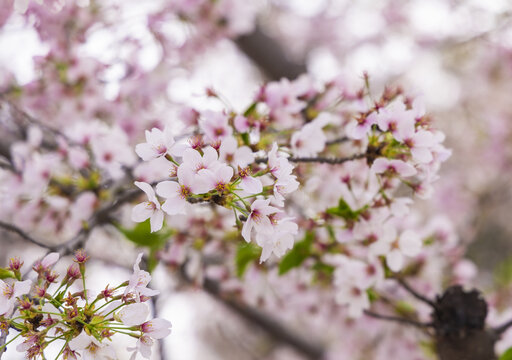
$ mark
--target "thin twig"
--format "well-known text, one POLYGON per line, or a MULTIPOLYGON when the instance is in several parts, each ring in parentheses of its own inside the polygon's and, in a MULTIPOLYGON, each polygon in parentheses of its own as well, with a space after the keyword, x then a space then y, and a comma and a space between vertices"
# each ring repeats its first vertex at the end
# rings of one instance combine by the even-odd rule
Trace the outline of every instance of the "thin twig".
POLYGON ((413 288, 409 286, 405 280, 401 278, 396 278, 397 282, 407 291, 417 299, 429 305, 430 306, 435 309, 437 307, 434 301, 422 295, 415 290, 413 288))
POLYGON ((502 334, 506 331, 508 330, 508 328, 512 327, 512 319, 505 323, 493 329, 493 330, 498 336, 502 334))
POLYGON ((378 319, 383 320, 390 321, 413 326, 420 328, 426 328, 431 327, 434 325, 431 323, 424 323, 420 322, 410 319, 399 317, 388 315, 386 315, 375 313, 369 310, 365 310, 364 312, 367 316, 378 319))
MULTIPOLYGON (((242 318, 259 327, 274 339, 290 346, 302 354, 309 359, 319 360, 324 359, 325 352, 323 346, 320 344, 313 342, 311 338, 305 338, 291 329, 285 326, 281 323, 258 309, 249 306, 237 300, 222 293, 220 284, 216 281, 205 277, 202 284, 202 289, 215 299, 242 318)), ((188 283, 193 283, 193 281, 186 273, 183 265, 180 272, 180 277, 188 283)))
POLYGON ((6 350, 6 347, 2 347, 6 342, 9 330, 7 329, 3 331, 2 330, 0 337, 0 358, 1 360, 2 356, 6 350))
MULTIPOLYGON (((343 163, 354 160, 365 158, 368 154, 356 154, 349 157, 340 158, 328 157, 289 157, 287 161, 298 163, 321 163, 334 165, 343 163)), ((254 161, 257 163, 264 163, 268 162, 268 158, 259 158, 254 161)))
POLYGON ((0 228, 4 229, 4 230, 18 234, 20 237, 34 244, 47 249, 51 250, 55 250, 57 247, 45 243, 32 237, 18 227, 12 224, 1 221, 0 222, 0 228))
POLYGON ((338 138, 327 141, 326 144, 328 146, 341 143, 346 142, 350 140, 348 137, 344 136, 339 138, 338 138))

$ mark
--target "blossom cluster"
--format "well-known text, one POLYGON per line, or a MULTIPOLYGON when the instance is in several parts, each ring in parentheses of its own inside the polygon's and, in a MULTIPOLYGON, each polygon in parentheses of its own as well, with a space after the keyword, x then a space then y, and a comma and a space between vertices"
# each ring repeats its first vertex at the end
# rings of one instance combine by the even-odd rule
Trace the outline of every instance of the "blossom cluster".
POLYGON ((109 286, 98 292, 86 287, 86 263, 89 258, 83 250, 78 250, 73 258, 74 263, 68 267, 65 276, 59 281, 60 275, 52 269, 59 259, 59 253, 50 253, 33 265, 32 270, 38 275, 35 280, 21 280, 21 269, 23 262, 18 258, 11 259, 8 267, 2 273, 5 280, 0 280, 0 321, 2 333, 8 332, 10 328, 18 332, 1 347, 7 346, 20 336, 25 340, 15 348, 20 352, 25 352, 27 359, 43 359, 50 345, 60 344, 55 359, 116 359, 115 350, 111 344, 113 335, 122 334, 137 339, 133 347, 127 349, 132 352, 131 359, 136 359, 139 354, 146 359, 150 358, 154 340, 162 339, 170 334, 171 323, 163 318, 148 319, 151 310, 146 301, 160 292, 146 287, 152 278, 148 272, 140 269, 139 265, 143 254, 139 254, 129 280, 117 286, 109 286))
MULTIPOLYGON (((148 182, 134 183, 147 194, 148 200, 133 208, 132 219, 139 222, 149 218, 153 232, 161 228, 166 212, 172 225, 174 215, 196 216, 192 208, 200 203, 212 203, 233 211, 241 236, 249 243, 253 238, 262 249, 259 262, 269 259, 272 253, 278 258, 285 256, 294 246, 307 246, 296 238, 306 235, 308 248, 291 252, 289 256, 301 256, 301 262, 314 273, 321 269, 333 269, 329 276, 337 291, 336 299, 338 303, 349 306, 351 316, 359 316, 370 304, 368 291, 382 287, 386 279, 410 266, 426 252, 422 245, 430 235, 413 222, 414 215, 409 211, 415 197, 426 198, 431 196, 440 166, 451 154, 443 145, 444 135, 434 128, 419 98, 414 100, 404 95, 402 90, 387 88, 377 100, 371 98, 368 82, 358 90, 347 88, 340 79, 321 86, 304 77, 292 82, 284 80, 267 84, 261 88, 252 104, 242 113, 189 110, 194 116, 192 121, 187 117, 187 130, 195 135, 177 138, 169 128, 146 131, 146 142, 136 145, 136 153, 155 167, 165 167, 172 180, 156 181, 156 193, 148 182), (289 200, 300 206, 303 212, 299 214, 287 204, 289 200), (296 192, 300 182, 304 187, 301 192, 296 192), (162 204, 157 195, 166 200, 162 204)), ((183 253, 173 253, 184 246, 181 240, 162 258, 184 261, 183 253)))
POLYGON ((204 136, 190 138, 185 142, 176 142, 169 129, 160 130, 156 128, 146 132, 146 142, 137 145, 135 151, 145 162, 161 158, 166 158, 169 177, 173 179, 161 181, 156 184, 156 193, 152 186, 145 182, 134 182, 138 187, 146 193, 148 200, 133 207, 132 220, 139 222, 150 219, 151 231, 159 231, 162 227, 165 213, 172 216, 186 213, 190 203, 201 202, 210 202, 234 211, 235 221, 239 224, 239 215, 244 221, 241 233, 246 242, 251 242, 255 233, 254 239, 263 249, 260 261, 265 261, 273 253, 280 257, 293 246, 293 237, 297 232, 297 225, 280 209, 284 204, 284 196, 296 190, 298 186, 296 176, 292 175, 293 165, 289 163, 286 156, 278 152, 278 147, 276 142, 268 153, 266 168, 257 165, 255 155, 249 146, 241 144, 242 140, 229 123, 229 117, 222 113, 207 112, 199 125, 204 136), (156 195, 165 199, 163 205, 156 195))

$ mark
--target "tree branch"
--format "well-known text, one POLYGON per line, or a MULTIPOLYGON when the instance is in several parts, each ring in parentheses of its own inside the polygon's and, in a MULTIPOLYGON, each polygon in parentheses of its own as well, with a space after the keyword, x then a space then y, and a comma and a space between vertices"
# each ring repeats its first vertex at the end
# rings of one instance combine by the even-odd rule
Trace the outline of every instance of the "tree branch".
MULTIPOLYGON (((366 158, 367 154, 356 154, 349 157, 339 158, 317 157, 289 157, 287 161, 298 163, 321 163, 333 165, 340 164, 350 161, 359 159, 366 158)), ((268 162, 268 158, 258 158, 254 161, 257 163, 264 163, 268 162)))
POLYGON ((436 305, 434 301, 422 295, 415 290, 411 287, 409 286, 405 280, 401 278, 396 278, 397 282, 408 292, 414 297, 419 300, 427 304, 433 308, 435 309, 436 305))
POLYGON ((512 327, 512 319, 497 327, 492 329, 498 336, 502 335, 504 332, 508 330, 508 328, 512 327))
POLYGON ((424 328, 433 327, 433 323, 424 323, 420 322, 410 319, 405 318, 386 315, 375 313, 369 310, 365 310, 364 312, 367 316, 378 319, 383 320, 395 322, 402 324, 414 326, 420 328, 424 328))
POLYGON ((258 66, 267 77, 272 80, 278 80, 282 78, 294 79, 308 70, 304 63, 295 62, 289 59, 282 47, 276 40, 264 33, 260 27, 256 26, 255 30, 249 34, 241 36, 234 40, 239 49, 258 66))
POLYGON ((50 250, 54 251, 57 247, 45 243, 32 237, 18 227, 12 224, 4 222, 0 220, 0 228, 1 228, 7 231, 18 234, 20 237, 30 242, 31 243, 50 250))
POLYGON ((9 329, 6 330, 1 332, 0 337, 0 359, 1 359, 3 355, 6 350, 6 347, 4 347, 2 348, 3 345, 5 345, 7 338, 9 330, 9 329))

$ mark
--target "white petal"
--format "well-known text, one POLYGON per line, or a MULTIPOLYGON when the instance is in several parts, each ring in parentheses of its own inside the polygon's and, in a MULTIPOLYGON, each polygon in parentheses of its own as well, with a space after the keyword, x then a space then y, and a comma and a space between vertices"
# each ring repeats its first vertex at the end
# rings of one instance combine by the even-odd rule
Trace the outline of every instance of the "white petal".
POLYGON ((78 350, 82 350, 89 346, 91 342, 91 339, 89 335, 87 335, 85 331, 82 331, 79 335, 71 340, 68 344, 71 350, 74 351, 78 350))
POLYGON ((123 324, 127 326, 132 326, 139 325, 145 322, 150 313, 148 305, 144 303, 134 303, 128 305, 121 308, 117 315, 123 324))
POLYGON ((150 222, 151 232, 154 232, 159 231, 162 227, 163 226, 164 214, 162 211, 154 211, 150 219, 150 222))
POLYGON ((405 230, 401 235, 399 241, 400 250, 406 255, 412 257, 418 255, 421 251, 422 243, 420 238, 418 234, 411 230, 405 230))
POLYGON ((263 245, 262 249, 262 253, 260 259, 260 263, 264 262, 265 261, 269 258, 272 253, 272 252, 274 249, 274 245, 272 241, 268 241, 263 245))
POLYGON ((179 195, 181 188, 179 184, 177 182, 173 181, 162 181, 156 185, 156 193, 160 196, 164 197, 165 198, 173 198, 179 195))
POLYGON ((153 189, 150 184, 149 184, 145 182, 141 182, 135 181, 134 184, 142 190, 147 196, 150 201, 152 201, 156 199, 154 190, 153 189))
POLYGON ((28 8, 29 0, 15 0, 14 5, 14 10, 17 12, 22 13, 22 14, 26 12, 27 8, 28 8))
POLYGON ((257 194, 262 192, 263 188, 263 186, 260 180, 256 178, 249 176, 242 178, 242 180, 240 186, 244 191, 250 194, 257 194))
POLYGON ((397 272, 401 270, 403 266, 404 259, 402 254, 398 249, 394 249, 386 255, 386 262, 389 267, 392 271, 397 272))
POLYGON ((29 293, 30 289, 31 289, 32 281, 30 280, 26 280, 24 281, 20 281, 15 283, 14 286, 14 292, 13 297, 18 297, 25 294, 29 293))
POLYGON ((161 339, 167 336, 171 333, 171 327, 172 327, 171 323, 167 320, 159 318, 155 318, 149 322, 151 325, 151 331, 146 332, 151 335, 149 336, 154 339, 161 339))
POLYGON ((428 149, 424 147, 419 147, 417 148, 413 148, 411 149, 411 153, 414 159, 420 163, 426 164, 430 163, 433 159, 433 157, 432 152, 428 149))
POLYGON ((144 161, 148 161, 157 157, 158 157, 158 155, 150 144, 146 143, 141 143, 136 145, 135 150, 135 151, 139 157, 143 159, 144 161))
POLYGON ((148 209, 147 202, 145 202, 137 205, 132 209, 131 219, 135 222, 142 222, 146 220, 151 217, 155 209, 149 208, 148 209))
POLYGON ((242 236, 245 240, 245 241, 249 243, 251 240, 251 232, 253 225, 252 220, 249 218, 244 224, 241 232, 242 236))
POLYGON ((166 201, 162 206, 162 210, 166 212, 167 214, 172 215, 181 214, 185 214, 185 206, 188 202, 186 200, 181 198, 182 197, 176 197, 166 201))
POLYGON ((44 257, 41 262, 41 265, 45 268, 47 268, 52 266, 58 261, 60 256, 58 252, 52 252, 44 257))

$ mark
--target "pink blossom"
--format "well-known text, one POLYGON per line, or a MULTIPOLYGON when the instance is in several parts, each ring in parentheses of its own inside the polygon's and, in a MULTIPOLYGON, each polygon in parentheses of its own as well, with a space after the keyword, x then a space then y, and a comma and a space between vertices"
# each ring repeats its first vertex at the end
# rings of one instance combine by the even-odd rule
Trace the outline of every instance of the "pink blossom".
POLYGON ((284 196, 293 192, 297 190, 300 184, 296 179, 296 176, 292 175, 288 175, 286 176, 282 176, 276 180, 274 185, 273 200, 276 205, 280 206, 284 206, 284 196))
POLYGON ((94 337, 88 334, 83 330, 79 335, 72 339, 68 344, 71 351, 79 351, 82 355, 81 359, 86 360, 109 360, 117 358, 114 349, 109 345, 100 342, 94 337))
POLYGON ((268 154, 268 167, 270 172, 274 177, 278 179, 281 177, 287 176, 292 173, 293 167, 286 158, 282 154, 278 154, 278 148, 277 143, 273 143, 272 148, 268 154))
POLYGON ((363 115, 351 120, 347 125, 345 130, 348 137, 357 140, 363 139, 369 132, 371 128, 377 121, 377 116, 375 113, 371 113, 371 114, 367 116, 363 115))
POLYGON ((414 132, 415 120, 415 114, 413 111, 407 110, 403 102, 399 101, 394 101, 388 106, 380 110, 376 117, 379 128, 383 131, 390 131, 397 141, 403 141, 406 135, 414 132))
POLYGON ((235 168, 240 167, 245 167, 254 161, 255 157, 251 149, 247 146, 243 146, 239 147, 235 138, 230 136, 223 139, 219 148, 219 159, 234 166, 235 168))
POLYGON ((134 296, 137 302, 140 302, 140 296, 144 296, 149 297, 157 295, 161 292, 157 290, 148 289, 147 286, 151 280, 151 275, 147 272, 140 269, 139 264, 142 259, 143 253, 140 253, 137 258, 134 265, 133 269, 134 271, 132 275, 129 280, 129 283, 125 290, 124 295, 128 296, 129 294, 134 296))
POLYGON ((328 124, 330 120, 327 114, 321 114, 313 121, 302 127, 299 131, 294 133, 291 138, 291 143, 293 154, 300 157, 309 157, 314 156, 324 150, 326 141, 327 140, 322 128, 328 124))
POLYGON ((264 199, 258 199, 253 202, 251 206, 251 212, 243 226, 242 235, 246 242, 251 242, 251 234, 253 227, 257 233, 265 233, 269 234, 273 232, 273 228, 270 220, 268 215, 275 213, 280 210, 269 205, 270 199, 262 200, 264 199))
POLYGON ((414 175, 418 172, 413 166, 401 160, 390 159, 382 158, 377 158, 372 165, 371 170, 377 174, 389 173, 390 174, 396 174, 402 177, 409 177, 414 175))
POLYGON ((0 280, 0 316, 5 315, 9 316, 13 309, 17 298, 28 293, 30 290, 32 283, 30 280, 20 281, 15 281, 14 283, 10 284, 0 280))
POLYGON ((140 329, 143 334, 138 340, 135 348, 129 348, 127 349, 134 352, 130 359, 133 360, 135 359, 137 354, 140 353, 144 358, 149 359, 151 355, 151 349, 154 343, 154 339, 156 340, 161 339, 167 336, 171 333, 171 323, 165 319, 155 318, 140 325, 140 329))
POLYGON ((144 303, 133 303, 125 306, 120 309, 116 314, 116 318, 120 320, 123 324, 129 327, 142 324, 146 320, 150 313, 148 305, 144 303))
POLYGON ((142 222, 150 218, 151 232, 157 231, 161 229, 163 224, 164 215, 161 209, 160 203, 156 197, 155 193, 152 187, 148 184, 144 182, 135 182, 134 184, 142 190, 144 191, 148 198, 148 201, 139 204, 135 206, 132 210, 132 221, 137 222, 142 222))
POLYGON ((207 169, 203 169, 199 171, 198 175, 200 175, 204 181, 206 192, 212 190, 216 190, 221 193, 228 190, 228 185, 230 182, 234 172, 233 168, 225 164, 221 164, 212 170, 207 169))
POLYGON ((200 127, 210 142, 214 142, 221 141, 227 137, 231 137, 233 130, 229 125, 228 120, 228 116, 219 112, 207 111, 203 113, 203 118, 200 122, 200 127))
POLYGON ((298 225, 292 221, 292 218, 281 218, 280 213, 277 213, 270 216, 271 222, 273 229, 271 233, 258 232, 256 236, 256 241, 258 245, 262 247, 262 253, 260 259, 260 263, 266 261, 273 252, 278 257, 282 257, 286 252, 287 250, 292 248, 294 244, 294 237, 298 232, 298 225))
POLYGON ((209 146, 203 150, 203 156, 197 150, 191 149, 187 149, 183 154, 183 162, 181 166, 188 168, 188 170, 194 174, 198 174, 200 170, 205 169, 213 170, 220 164, 218 160, 218 155, 216 150, 213 147, 209 146))
POLYGON ((135 150, 138 156, 142 158, 145 161, 168 155, 172 155, 172 151, 175 144, 174 136, 173 137, 169 128, 165 128, 163 132, 159 128, 154 128, 150 131, 146 130, 145 134, 146 138, 146 142, 136 145, 135 150))
POLYGON ((184 214, 187 203, 187 198, 193 194, 198 194, 207 192, 209 189, 203 177, 196 176, 188 164, 184 163, 178 167, 177 176, 178 174, 178 182, 172 181, 164 181, 157 184, 156 188, 157 194, 167 199, 162 206, 162 210, 171 215, 180 214, 184 214))
POLYGON ((386 262, 390 269, 396 272, 402 270, 404 263, 404 256, 414 257, 420 253, 422 245, 419 235, 414 230, 407 230, 402 233, 398 239, 382 239, 375 244, 375 254, 384 255, 386 256, 386 262))
POLYGON ((240 169, 238 173, 238 175, 241 179, 240 186, 242 190, 250 194, 258 194, 262 192, 263 188, 261 181, 257 178, 251 176, 249 171, 249 167, 244 169, 240 169))

